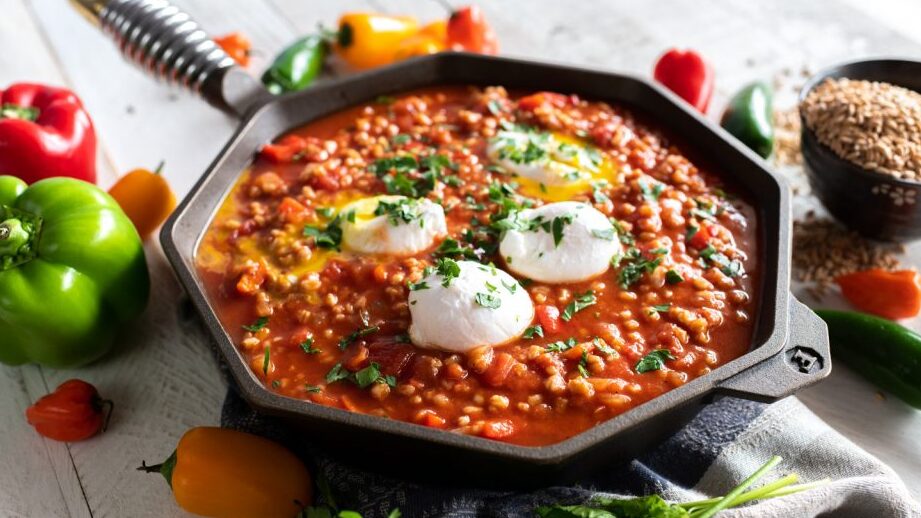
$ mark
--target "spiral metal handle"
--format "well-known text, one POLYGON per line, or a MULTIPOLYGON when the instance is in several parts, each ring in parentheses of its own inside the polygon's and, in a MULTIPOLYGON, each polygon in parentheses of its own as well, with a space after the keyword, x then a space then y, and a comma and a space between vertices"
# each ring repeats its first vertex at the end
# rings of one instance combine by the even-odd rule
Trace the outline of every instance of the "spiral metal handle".
POLYGON ((166 0, 71 0, 79 10, 114 39, 121 52, 128 58, 156 77, 171 84, 181 86, 199 94, 212 104, 222 109, 242 114, 265 94, 257 82, 238 68, 233 59, 224 52, 190 16, 166 0))

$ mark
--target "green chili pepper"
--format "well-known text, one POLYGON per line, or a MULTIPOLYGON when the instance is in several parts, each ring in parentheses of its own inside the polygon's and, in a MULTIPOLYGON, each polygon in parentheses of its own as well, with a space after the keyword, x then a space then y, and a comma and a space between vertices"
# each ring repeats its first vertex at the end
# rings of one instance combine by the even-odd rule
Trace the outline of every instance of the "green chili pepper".
POLYGON ((116 331, 125 323, 137 317, 146 306, 149 289, 149 279, 142 243, 133 225, 113 198, 94 185, 71 178, 58 177, 45 179, 28 186, 22 180, 9 176, 0 176, 0 362, 15 365, 32 362, 54 367, 71 367, 87 363, 105 354, 114 343, 116 331))
POLYGON ((766 158, 772 153, 774 142, 772 95, 770 87, 763 82, 755 82, 745 87, 732 98, 721 119, 721 126, 747 146, 761 156, 766 158))
POLYGON ((890 392, 914 407, 921 408, 921 336, 893 321, 862 313, 830 310, 815 311, 828 325, 834 359, 840 360, 878 386, 890 392))
POLYGON ((309 35, 298 40, 288 47, 278 55, 271 66, 262 76, 262 81, 270 92, 277 95, 281 93, 299 91, 310 85, 319 74, 323 66, 327 51, 328 44, 325 38, 319 35, 309 35))

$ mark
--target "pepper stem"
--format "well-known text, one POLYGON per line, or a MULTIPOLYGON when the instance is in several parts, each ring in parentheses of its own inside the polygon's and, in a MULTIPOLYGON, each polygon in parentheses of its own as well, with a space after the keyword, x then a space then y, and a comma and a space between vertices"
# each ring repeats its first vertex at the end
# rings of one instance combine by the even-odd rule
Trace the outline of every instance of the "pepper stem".
POLYGON ((28 243, 31 237, 29 232, 22 226, 22 221, 16 218, 10 218, 0 223, 0 255, 14 255, 18 253, 22 246, 28 243))
POLYGON ((39 108, 27 106, 22 106, 10 103, 4 103, 0 108, 0 119, 19 119, 29 121, 36 121, 40 113, 39 108))
POLYGON ((142 465, 136 469, 147 473, 155 473, 159 472, 167 481, 171 488, 172 486, 172 476, 177 460, 177 453, 175 450, 165 461, 159 464, 151 465, 147 465, 145 461, 142 461, 142 465))

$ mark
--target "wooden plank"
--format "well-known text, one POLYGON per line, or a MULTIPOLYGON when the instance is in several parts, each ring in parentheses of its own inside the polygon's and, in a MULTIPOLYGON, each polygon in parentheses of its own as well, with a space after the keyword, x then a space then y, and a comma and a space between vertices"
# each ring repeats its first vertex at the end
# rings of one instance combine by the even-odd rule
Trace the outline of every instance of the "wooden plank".
MULTIPOLYGON (((6 465, 16 468, 0 472, 0 515, 9 516, 90 516, 82 488, 66 444, 44 439, 34 432, 24 418, 25 409, 34 401, 46 393, 47 389, 41 369, 34 365, 20 368, 3 367, 0 371, 0 427, 4 432, 0 437, 0 456, 6 465)), ((10 83, 22 81, 66 85, 66 81, 31 16, 24 1, 12 0, 4 4, 4 14, 0 19, 0 48, 16 48, 18 52, 7 52, 0 55, 0 89, 10 83)), ((107 174, 108 169, 103 168, 101 174, 107 174)))

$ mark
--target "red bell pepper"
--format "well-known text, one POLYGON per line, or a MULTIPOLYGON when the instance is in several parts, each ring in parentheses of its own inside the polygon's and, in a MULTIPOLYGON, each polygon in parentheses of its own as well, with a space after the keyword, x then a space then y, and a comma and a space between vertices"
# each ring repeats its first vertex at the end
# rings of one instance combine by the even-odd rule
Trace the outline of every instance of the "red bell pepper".
POLYGON ((52 393, 44 396, 27 409, 26 414, 27 420, 41 435, 58 441, 75 442, 90 438, 105 428, 113 407, 112 401, 102 399, 94 386, 79 379, 71 379, 63 383, 52 393))
POLYGON ((657 60, 654 70, 654 79, 662 84, 692 105, 696 109, 702 113, 706 113, 711 99, 714 87, 714 72, 711 66, 697 52, 690 50, 670 49, 657 60))
POLYGON ((15 176, 30 184, 48 177, 65 176, 96 183, 96 138, 91 120, 77 96, 69 90, 37 84, 17 83, 0 92, 0 173, 15 176))

